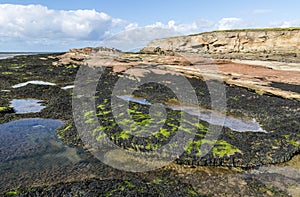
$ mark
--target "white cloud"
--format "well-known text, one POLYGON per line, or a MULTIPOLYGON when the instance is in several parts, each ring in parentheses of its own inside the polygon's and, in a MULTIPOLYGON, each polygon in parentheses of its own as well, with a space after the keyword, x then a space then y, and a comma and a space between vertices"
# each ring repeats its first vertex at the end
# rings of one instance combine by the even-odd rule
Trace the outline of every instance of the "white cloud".
POLYGON ((132 23, 128 24, 125 28, 125 30, 130 30, 138 28, 138 24, 136 23, 132 23))
POLYGON ((109 38, 104 40, 99 43, 99 46, 103 46, 107 47, 120 49, 124 51, 137 51, 145 46, 152 40, 165 37, 176 36, 181 35, 180 33, 175 31, 171 28, 165 28, 164 25, 160 24, 156 23, 158 24, 151 25, 144 27, 138 27, 134 25, 133 24, 133 28, 127 26, 125 31, 120 32, 114 35, 109 38))
POLYGON ((185 24, 183 23, 179 23, 173 20, 171 20, 166 24, 164 24, 160 22, 157 22, 153 24, 146 26, 148 29, 148 27, 153 28, 159 28, 168 29, 177 32, 181 34, 186 34, 197 33, 204 30, 205 29, 210 29, 213 27, 213 23, 207 20, 200 20, 190 23, 185 24))
POLYGON ((200 21, 187 24, 182 24, 178 23, 171 19, 167 24, 161 22, 157 22, 153 24, 148 25, 144 27, 139 27, 137 23, 132 23, 126 26, 124 31, 117 34, 113 35, 109 38, 103 41, 101 41, 99 45, 107 47, 111 47, 120 49, 126 51, 136 51, 142 48, 150 42, 151 40, 168 37, 196 33, 209 29, 213 28, 213 23, 205 20, 200 21))
POLYGON ((110 45, 116 48, 127 49, 139 48, 145 45, 151 40, 159 38, 192 33, 197 33, 204 29, 209 25, 207 21, 203 21, 193 22, 189 24, 184 24, 171 20, 165 24, 161 22, 157 22, 153 24, 141 27, 136 23, 130 23, 118 18, 114 18, 102 12, 98 12, 94 10, 53 10, 41 5, 26 5, 0 4, 0 38, 6 38, 0 42, 1 50, 13 51, 18 49, 23 50, 30 50, 37 48, 36 50, 52 50, 56 47, 59 50, 66 50, 72 47, 84 47, 85 45, 96 46, 102 40, 106 40, 100 43, 110 45), (117 34, 115 32, 122 32, 117 34))
POLYGON ((0 4, 0 37, 8 37, 12 38, 20 44, 20 40, 24 41, 24 44, 32 42, 32 44, 38 43, 42 45, 47 45, 47 44, 64 42, 89 41, 102 39, 113 28, 124 25, 124 21, 120 19, 114 18, 104 13, 93 10, 72 10, 68 11, 62 10, 52 10, 40 5, 26 5, 0 4))
POLYGON ((240 28, 245 26, 245 22, 240 18, 223 18, 218 22, 217 26, 219 30, 224 30, 235 29, 240 28))
POLYGON ((270 24, 272 27, 280 27, 284 28, 291 27, 299 27, 300 25, 300 20, 292 20, 290 21, 286 21, 274 22, 270 24))
POLYGON ((29 51, 33 48, 38 48, 35 50, 51 50, 54 48, 65 50, 72 47, 84 47, 85 45, 96 46, 101 40, 105 40, 101 44, 108 43, 117 48, 126 49, 138 48, 145 45, 150 41, 154 39, 184 34, 197 33, 204 29, 210 25, 206 20, 184 24, 171 20, 165 24, 161 22, 157 22, 153 24, 141 27, 136 23, 129 23, 121 19, 111 17, 105 13, 92 10, 53 10, 41 5, 28 5, 0 4, 0 37, 7 38, 0 43, 2 50, 16 50, 16 46, 22 50, 27 47, 29 51), (122 32, 117 34, 115 32, 122 32))
MULTIPOLYGON (((216 22, 203 19, 189 22, 191 23, 183 23, 173 20, 163 23, 159 21, 145 26, 141 26, 133 21, 129 22, 122 19, 112 17, 105 13, 94 10, 53 10, 41 5, 28 5, 0 4, 0 51, 51 51, 55 50, 64 51, 74 47, 96 46, 103 45, 117 48, 125 50, 132 50, 143 47, 149 42, 154 39, 180 35, 192 34, 205 31, 244 28, 254 27, 255 24, 240 18, 223 18, 216 22)), ((294 21, 285 21, 270 25, 279 27, 300 26, 300 20, 294 21)), ((253 10, 254 13, 264 13, 271 12, 271 10, 261 9, 253 10)))

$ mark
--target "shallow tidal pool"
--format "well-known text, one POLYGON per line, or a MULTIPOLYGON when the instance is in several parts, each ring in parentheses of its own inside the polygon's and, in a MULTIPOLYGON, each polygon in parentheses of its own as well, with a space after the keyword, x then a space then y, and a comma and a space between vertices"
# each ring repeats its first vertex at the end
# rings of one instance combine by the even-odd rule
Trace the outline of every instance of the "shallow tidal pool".
POLYGON ((36 113, 41 111, 42 109, 47 108, 41 104, 42 100, 30 99, 13 99, 10 103, 10 108, 11 106, 14 110, 16 114, 36 113))
POLYGON ((73 148, 63 144, 56 136, 56 129, 64 125, 62 121, 50 119, 33 118, 31 119, 23 119, 9 122, 4 124, 0 124, 0 173, 1 175, 0 184, 3 189, 7 188, 23 186, 21 184, 38 182, 43 179, 46 179, 45 175, 49 174, 49 177, 54 176, 59 171, 59 176, 64 176, 64 173, 60 172, 65 170, 67 168, 73 168, 75 164, 81 161, 81 158, 77 155, 78 148, 73 148))

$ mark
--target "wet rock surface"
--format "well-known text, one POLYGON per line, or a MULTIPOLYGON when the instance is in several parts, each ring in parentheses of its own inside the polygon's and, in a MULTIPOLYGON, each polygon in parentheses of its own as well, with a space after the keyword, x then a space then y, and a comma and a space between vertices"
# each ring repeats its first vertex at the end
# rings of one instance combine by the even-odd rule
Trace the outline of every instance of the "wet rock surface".
MULTIPOLYGON (((35 196, 55 194, 67 196, 71 194, 81 196, 94 195, 150 195, 163 196, 167 194, 181 196, 198 196, 205 195, 212 196, 223 195, 275 196, 298 195, 299 182, 298 175, 288 177, 285 172, 296 173, 291 169, 286 169, 282 172, 272 168, 268 170, 261 168, 248 171, 248 167, 261 166, 267 164, 281 163, 289 160, 299 153, 300 116, 299 101, 284 98, 270 94, 257 94, 254 90, 236 86, 230 83, 225 85, 227 101, 227 112, 237 117, 248 117, 255 118, 268 133, 255 133, 251 132, 239 133, 224 127, 212 151, 203 157, 199 157, 199 147, 206 129, 209 125, 201 120, 198 125, 189 125, 189 128, 195 128, 199 130, 195 139, 176 162, 178 163, 147 173, 136 174, 117 171, 106 166, 92 156, 85 156, 81 153, 81 159, 76 163, 71 163, 69 170, 63 169, 55 169, 37 174, 31 177, 30 173, 22 174, 22 168, 20 168, 20 177, 4 186, 3 195, 35 196), (238 168, 196 167, 197 165, 218 166, 233 166, 246 167, 246 169, 238 168), (48 175, 47 180, 39 180, 39 176, 48 175), (283 185, 279 180, 286 180, 283 185)), ((72 116, 72 97, 73 89, 62 90, 64 86, 73 85, 79 65, 75 64, 63 65, 52 64, 58 60, 56 53, 49 55, 22 56, 0 61, 0 89, 10 91, 1 91, 0 110, 0 122, 4 123, 14 120, 25 118, 48 118, 62 120, 66 126, 58 131, 57 135, 67 144, 77 145, 83 147, 84 145, 78 135, 72 116), (9 106, 10 101, 14 99, 26 99, 26 98, 42 100, 46 108, 39 112, 26 114, 16 114, 9 106), (34 80, 40 80, 57 84, 53 86, 29 84, 19 88, 12 88, 13 85, 34 80)), ((131 80, 130 74, 124 72, 138 64, 140 60, 155 61, 146 65, 158 69, 158 76, 163 77, 168 70, 161 69, 158 56, 141 56, 134 54, 115 58, 116 65, 110 61, 109 65, 101 64, 101 73, 105 67, 105 73, 99 83, 96 96, 97 113, 97 119, 104 122, 112 118, 111 114, 110 97, 113 86, 120 78, 125 77, 131 80)), ((158 144, 166 144, 178 125, 177 119, 178 114, 169 110, 169 117, 173 118, 165 128, 168 132, 162 131, 150 138, 142 140, 133 136, 119 135, 120 128, 116 126, 106 130, 106 134, 118 145, 124 148, 146 151, 147 143, 158 144), (132 143, 139 145, 139 149, 132 147, 132 143)), ((151 84, 135 92, 136 96, 146 98, 153 102, 167 102, 176 99, 174 95, 162 87, 151 84)), ((195 89, 200 105, 210 109, 211 101, 206 83, 198 77, 187 74, 189 81, 195 89)), ((129 110, 133 110, 132 115, 139 122, 147 119, 147 106, 130 102, 129 110)), ((286 85, 284 89, 289 90, 290 86, 286 85)), ((156 147, 148 144, 151 150, 156 147)), ((83 113, 87 113, 84 107, 83 102, 83 113)), ((295 91, 297 85, 290 90, 295 91)), ((86 98, 88 103, 90 98, 86 98)))
POLYGON ((47 187, 43 187, 31 188, 30 191, 18 191, 20 192, 19 196, 80 196, 154 196, 152 197, 161 196, 203 196, 205 195, 200 195, 190 186, 186 184, 180 183, 170 180, 155 182, 149 182, 145 180, 103 180, 92 179, 79 182, 63 183, 47 187))
MULTIPOLYGON (((195 138, 191 144, 194 144, 176 161, 182 164, 193 165, 212 165, 216 166, 223 165, 229 166, 252 167, 267 164, 284 162, 288 160, 299 151, 299 130, 300 126, 298 121, 299 117, 299 101, 285 99, 268 95, 261 95, 243 88, 226 85, 227 107, 228 113, 242 117, 250 117, 256 119, 268 133, 264 133, 246 132, 242 133, 230 130, 229 128, 223 128, 216 144, 214 149, 205 156, 196 156, 201 154, 199 148, 202 143, 212 143, 215 141, 205 141, 203 136, 208 135, 207 129, 209 125, 201 120, 200 123, 201 127, 187 122, 189 130, 197 130, 195 138)), ((138 145, 140 149, 150 144, 163 144, 168 142, 169 136, 158 135, 142 140, 136 137, 128 137, 128 139, 121 139, 122 137, 114 134, 121 132, 120 128, 115 124, 113 114, 111 113, 110 96, 106 97, 101 95, 111 95, 115 84, 118 80, 118 75, 109 75, 109 69, 99 84, 107 84, 106 88, 99 87, 97 96, 101 98, 96 100, 96 106, 99 106, 99 120, 104 126, 109 122, 114 122, 108 125, 107 133, 115 142, 124 147, 137 149, 133 146, 138 145)), ((158 98, 163 102, 169 99, 174 99, 174 95, 170 93, 162 87, 150 85, 143 90, 136 91, 137 96, 143 96, 148 100, 159 101, 158 98)), ((210 108, 211 104, 210 98, 202 95, 209 95, 206 83, 196 78, 192 78, 188 80, 195 87, 198 98, 201 105, 210 108)), ((165 127, 168 131, 171 137, 174 133, 173 127, 176 132, 176 112, 172 115, 172 111, 169 112, 171 123, 165 127)), ((131 109, 140 109, 142 112, 147 113, 147 105, 133 103, 131 109)), ((127 104, 120 101, 120 107, 127 104)), ((83 112, 88 113, 84 108, 83 112)), ((90 117, 86 117, 87 122, 90 117)))

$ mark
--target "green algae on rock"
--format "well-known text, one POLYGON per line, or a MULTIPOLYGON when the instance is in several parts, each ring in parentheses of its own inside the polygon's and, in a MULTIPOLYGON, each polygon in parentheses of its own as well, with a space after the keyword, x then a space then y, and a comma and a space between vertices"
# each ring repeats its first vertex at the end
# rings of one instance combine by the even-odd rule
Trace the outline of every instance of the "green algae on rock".
MULTIPOLYGON (((195 141, 186 146, 186 152, 175 161, 181 164, 196 165, 217 165, 251 167, 265 164, 278 163, 289 159, 299 150, 299 146, 295 146, 297 139, 297 125, 299 124, 296 120, 299 115, 297 111, 298 101, 289 100, 268 95, 259 95, 252 91, 247 89, 234 86, 226 86, 227 96, 237 98, 228 100, 229 113, 238 117, 248 116, 257 119, 269 133, 257 133, 249 132, 239 133, 223 127, 222 133, 219 140, 208 142, 205 144, 210 145, 216 143, 208 154, 204 156, 201 153, 199 147, 206 143, 200 143, 207 133, 207 129, 210 125, 203 121, 195 125, 188 122, 183 123, 190 126, 181 129, 185 132, 190 133, 192 129, 197 129, 195 141), (281 134, 293 133, 290 137, 290 141, 282 140, 281 134), (286 124, 279 124, 278 119, 284 119, 286 123, 295 125, 291 127, 286 124), (293 117, 293 120, 286 120, 285 115, 293 117)), ((100 87, 96 94, 96 103, 97 109, 96 116, 101 126, 93 131, 93 136, 97 138, 98 133, 98 140, 103 139, 104 135, 99 133, 102 131, 115 143, 123 148, 138 151, 153 151, 165 144, 176 132, 179 126, 175 116, 169 116, 162 129, 157 130, 154 135, 147 135, 147 130, 141 129, 139 131, 132 121, 139 125, 145 126, 151 124, 152 121, 147 110, 150 106, 148 102, 152 98, 157 100, 153 102, 160 102, 156 98, 161 98, 165 102, 173 98, 172 96, 165 93, 161 97, 155 91, 156 87, 151 85, 143 87, 148 91, 154 89, 151 93, 142 93, 141 90, 135 92, 139 98, 149 96, 147 102, 143 101, 137 103, 130 101, 128 111, 124 111, 114 116, 111 109, 110 100, 111 89, 119 76, 111 72, 106 72, 105 76, 99 83, 108 85, 100 87), (145 134, 148 137, 143 139, 130 135, 131 132, 141 135, 145 134), (131 128, 124 131, 120 128, 124 126, 131 128), (119 118, 121 122, 115 122, 114 118, 119 118), (126 113, 130 115, 128 119, 124 116, 126 113)), ((198 97, 203 105, 209 107, 210 101, 203 94, 208 96, 205 82, 195 78, 190 79, 197 92, 203 93, 198 97)), ((182 112, 172 110, 168 110, 168 115, 175 114, 180 117, 182 112)), ((158 111, 154 116, 161 117, 158 111)), ((122 107, 128 102, 123 101, 122 107)), ((94 123, 96 120, 90 121, 90 123, 94 123)))
POLYGON ((190 186, 190 185, 176 181, 172 180, 161 180, 158 182, 154 181, 140 180, 106 180, 90 179, 88 180, 65 183, 60 183, 52 186, 48 186, 32 187, 28 189, 25 188, 18 191, 18 193, 26 196, 36 195, 41 196, 46 196, 55 194, 62 196, 66 195, 81 196, 101 196, 105 197, 118 196, 177 196, 183 196, 200 197, 206 195, 201 195, 190 186))

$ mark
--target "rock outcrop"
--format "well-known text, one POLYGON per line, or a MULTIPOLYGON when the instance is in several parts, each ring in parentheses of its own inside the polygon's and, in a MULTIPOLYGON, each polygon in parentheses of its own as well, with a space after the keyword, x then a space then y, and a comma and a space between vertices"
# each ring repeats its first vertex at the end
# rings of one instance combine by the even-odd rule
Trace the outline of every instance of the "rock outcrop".
MULTIPOLYGON (((84 63, 82 62, 92 54, 102 55, 103 56, 117 54, 121 53, 121 51, 117 49, 112 48, 98 47, 94 48, 90 47, 86 47, 84 48, 77 48, 71 49, 66 53, 65 53, 53 59, 58 58, 58 60, 57 62, 53 62, 53 65, 73 65, 71 64, 79 65, 84 63)), ((52 57, 48 57, 49 59, 54 58, 52 57)))
POLYGON ((155 53, 160 52, 160 54, 167 54, 171 52, 197 53, 210 55, 215 58, 237 59, 260 60, 270 60, 288 62, 300 62, 300 28, 291 28, 287 29, 261 29, 239 30, 217 31, 186 36, 168 38, 151 41, 146 47, 141 50, 142 53, 155 53))

